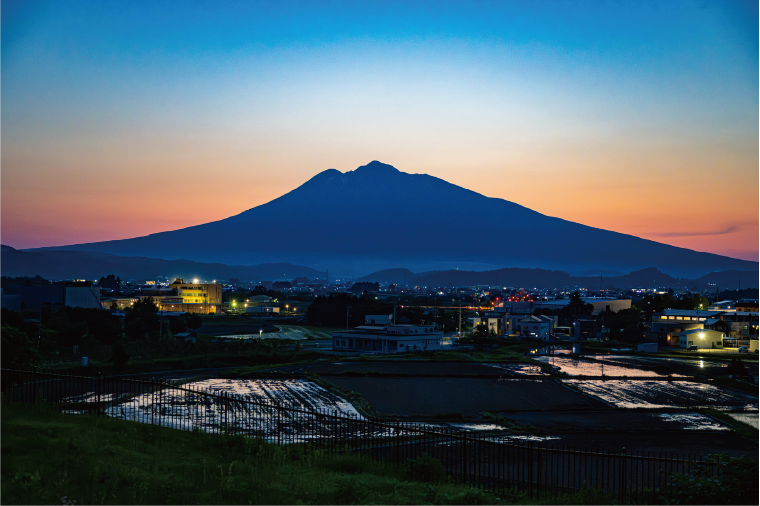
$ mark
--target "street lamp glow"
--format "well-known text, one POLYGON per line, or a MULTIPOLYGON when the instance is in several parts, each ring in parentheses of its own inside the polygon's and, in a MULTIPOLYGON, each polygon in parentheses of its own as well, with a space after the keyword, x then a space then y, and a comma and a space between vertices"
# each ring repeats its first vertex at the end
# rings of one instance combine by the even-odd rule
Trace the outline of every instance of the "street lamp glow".
POLYGON ((196 277, 193 281, 194 284, 197 284, 199 281, 196 277))

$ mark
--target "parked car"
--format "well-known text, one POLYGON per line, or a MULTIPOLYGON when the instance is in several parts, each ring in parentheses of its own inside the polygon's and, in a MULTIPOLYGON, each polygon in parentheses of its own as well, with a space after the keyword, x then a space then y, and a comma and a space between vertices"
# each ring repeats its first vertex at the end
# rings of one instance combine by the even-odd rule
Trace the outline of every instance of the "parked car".
POLYGON ((741 346, 737 349, 738 353, 748 353, 749 351, 749 347, 747 346, 741 346))
POLYGON ((690 346, 689 346, 685 349, 688 351, 697 351, 699 349, 698 346, 694 345, 690 346))

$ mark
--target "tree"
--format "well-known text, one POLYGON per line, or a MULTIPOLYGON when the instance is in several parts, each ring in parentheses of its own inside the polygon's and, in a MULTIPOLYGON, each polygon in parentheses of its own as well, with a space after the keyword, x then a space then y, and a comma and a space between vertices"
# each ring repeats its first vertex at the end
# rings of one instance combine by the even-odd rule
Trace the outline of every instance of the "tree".
POLYGON ((185 319, 186 324, 189 328, 193 329, 193 332, 202 326, 203 323, 201 318, 198 315, 187 313, 185 319))
POLYGON ((169 319, 169 326, 170 332, 174 335, 187 331, 187 324, 184 318, 180 317, 174 317, 169 319))
POLYGON ((111 355, 110 362, 113 362, 116 367, 120 368, 126 364, 130 358, 130 354, 128 354, 121 342, 116 342, 113 346, 111 355))
POLYGON ((134 340, 143 339, 148 331, 158 331, 160 324, 157 316, 158 308, 155 304, 152 297, 147 297, 136 302, 127 312, 125 320, 125 331, 130 338, 134 340))
POLYGON ((353 284, 349 291, 356 294, 360 294, 365 293, 371 291, 379 291, 379 283, 375 282, 376 283, 366 282, 358 282, 353 284))
POLYGON ((485 323, 481 323, 477 325, 476 325, 473 330, 473 337, 486 337, 489 335, 489 331, 488 327, 485 323))
POLYGON ((38 364, 40 360, 38 351, 30 339, 16 328, 4 324, 0 330, 2 337, 2 367, 12 369, 28 369, 38 364))
POLYGON ((641 317, 641 311, 633 307, 626 309, 622 309, 616 312, 611 311, 605 314, 605 325, 610 331, 610 339, 632 342, 641 342, 644 330, 640 321, 641 317))
POLYGON ((578 315, 590 315, 593 311, 593 305, 584 303, 579 291, 575 291, 570 297, 570 301, 569 304, 560 310, 560 314, 566 322, 572 322, 578 315))
POLYGON ((105 277, 101 277, 98 282, 98 285, 103 288, 114 290, 118 290, 120 287, 120 278, 113 275, 115 274, 110 274, 105 277))

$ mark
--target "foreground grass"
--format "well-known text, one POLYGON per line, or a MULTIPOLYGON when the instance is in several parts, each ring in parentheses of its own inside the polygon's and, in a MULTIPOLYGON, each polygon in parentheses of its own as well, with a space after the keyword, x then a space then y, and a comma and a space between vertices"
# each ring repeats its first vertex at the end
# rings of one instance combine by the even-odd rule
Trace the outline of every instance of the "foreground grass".
POLYGON ((4 407, 2 414, 2 490, 0 500, 5 504, 50 504, 63 502, 125 504, 307 504, 475 504, 496 503, 496 498, 477 490, 445 483, 427 483, 406 480, 407 471, 383 466, 371 460, 351 455, 328 455, 313 448, 277 447, 252 438, 187 432, 103 417, 67 416, 14 405, 4 407))

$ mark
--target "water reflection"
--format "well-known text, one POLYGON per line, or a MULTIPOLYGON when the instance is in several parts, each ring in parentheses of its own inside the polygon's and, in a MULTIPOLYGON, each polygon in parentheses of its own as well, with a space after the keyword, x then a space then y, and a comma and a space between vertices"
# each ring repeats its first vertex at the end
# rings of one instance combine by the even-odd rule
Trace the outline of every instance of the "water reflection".
POLYGON ((758 398, 741 392, 731 391, 707 384, 683 381, 650 381, 642 380, 636 381, 614 380, 566 380, 567 384, 577 387, 583 392, 597 397, 618 407, 625 408, 668 408, 677 406, 691 408, 713 408, 721 410, 741 409, 753 411, 758 410, 758 398))
MULTIPOLYGON (((572 376, 605 376, 620 377, 624 376, 633 377, 660 377, 661 375, 654 371, 650 370, 616 365, 600 360, 596 360, 585 357, 574 358, 566 357, 558 357, 538 356, 534 360, 560 367, 560 371, 572 376)), ((673 374, 672 376, 681 376, 673 374)))

